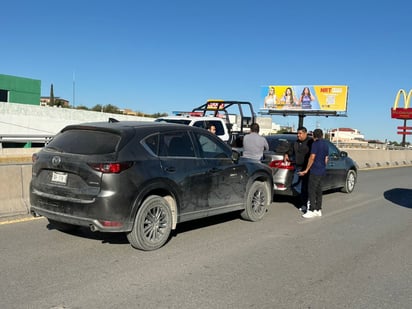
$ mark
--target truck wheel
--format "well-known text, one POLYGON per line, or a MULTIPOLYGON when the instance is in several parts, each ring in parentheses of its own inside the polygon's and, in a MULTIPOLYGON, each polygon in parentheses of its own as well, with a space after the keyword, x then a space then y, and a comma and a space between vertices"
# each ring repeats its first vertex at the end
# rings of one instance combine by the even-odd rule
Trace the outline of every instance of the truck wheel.
POLYGON ((146 199, 141 206, 136 215, 132 231, 126 235, 131 245, 135 248, 146 251, 156 250, 164 245, 169 238, 172 227, 172 215, 170 207, 164 198, 160 196, 153 195, 146 198, 146 199))
POLYGON ((247 194, 245 204, 245 209, 242 211, 241 216, 243 219, 251 221, 257 221, 261 220, 267 211, 267 209, 271 201, 270 192, 267 186, 264 182, 256 181, 250 187, 247 194))

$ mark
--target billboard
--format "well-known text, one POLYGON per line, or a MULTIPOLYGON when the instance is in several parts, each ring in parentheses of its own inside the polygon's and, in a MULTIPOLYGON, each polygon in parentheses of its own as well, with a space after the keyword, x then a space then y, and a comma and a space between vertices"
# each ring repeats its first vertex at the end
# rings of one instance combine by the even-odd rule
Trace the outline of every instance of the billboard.
POLYGON ((275 111, 315 111, 338 112, 346 112, 347 106, 348 86, 342 85, 270 85, 261 87, 261 94, 263 102, 263 106, 260 110, 275 111))

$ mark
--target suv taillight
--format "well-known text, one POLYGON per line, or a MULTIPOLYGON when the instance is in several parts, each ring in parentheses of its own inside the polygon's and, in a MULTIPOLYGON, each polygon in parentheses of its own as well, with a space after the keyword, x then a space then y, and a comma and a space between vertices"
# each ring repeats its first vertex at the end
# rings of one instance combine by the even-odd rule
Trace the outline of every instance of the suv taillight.
POLYGON ((95 170, 104 173, 119 173, 131 167, 134 164, 131 162, 116 162, 112 163, 89 163, 89 167, 90 166, 95 170))
POLYGON ((272 168, 286 169, 290 170, 294 170, 294 167, 290 161, 278 160, 274 160, 269 163, 269 166, 272 168))

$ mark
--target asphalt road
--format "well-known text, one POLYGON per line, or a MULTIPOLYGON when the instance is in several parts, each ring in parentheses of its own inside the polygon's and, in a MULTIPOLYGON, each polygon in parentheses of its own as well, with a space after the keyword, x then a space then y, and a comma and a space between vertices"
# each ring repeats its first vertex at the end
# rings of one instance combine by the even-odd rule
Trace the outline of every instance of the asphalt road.
POLYGON ((132 248, 124 235, 95 233, 82 229, 72 235, 48 229, 46 219, 41 219, 0 225, 0 308, 183 308, 405 308, 412 307, 412 167, 360 171, 357 187, 351 195, 338 192, 324 194, 323 218, 303 219, 287 199, 276 199, 263 221, 255 223, 243 221, 236 214, 226 215, 181 226, 166 246, 154 252, 142 252, 132 248))

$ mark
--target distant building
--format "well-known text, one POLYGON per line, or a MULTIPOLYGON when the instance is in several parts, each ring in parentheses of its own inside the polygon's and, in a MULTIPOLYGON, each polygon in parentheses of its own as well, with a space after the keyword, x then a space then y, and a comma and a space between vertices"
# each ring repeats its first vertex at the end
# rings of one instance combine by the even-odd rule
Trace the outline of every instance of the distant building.
POLYGON ((361 134, 357 129, 347 128, 337 128, 329 131, 330 136, 330 140, 333 142, 364 142, 365 140, 364 135, 361 134))
MULTIPOLYGON (((65 107, 69 107, 69 101, 65 99, 63 99, 59 97, 54 97, 54 105, 57 106, 65 107)), ((43 106, 50 106, 51 104, 51 98, 49 97, 41 97, 40 100, 40 105, 43 106)))
POLYGON ((39 105, 40 103, 41 81, 39 80, 27 78, 13 76, 0 74, 0 102, 5 102, 25 104, 34 105, 39 105))
POLYGON ((260 129, 260 133, 263 135, 269 135, 274 134, 278 131, 280 130, 280 126, 277 124, 272 122, 272 118, 270 117, 258 117, 257 116, 256 121, 259 125, 260 129))

